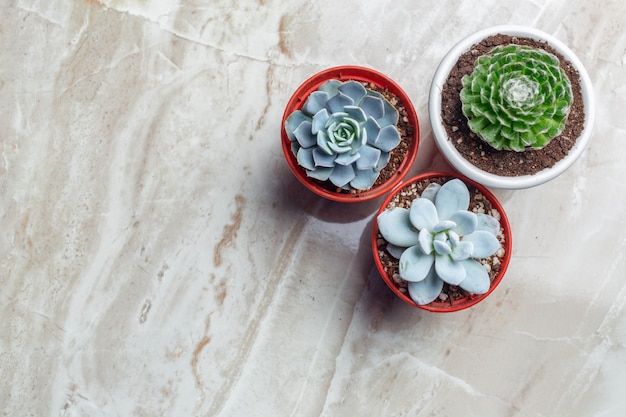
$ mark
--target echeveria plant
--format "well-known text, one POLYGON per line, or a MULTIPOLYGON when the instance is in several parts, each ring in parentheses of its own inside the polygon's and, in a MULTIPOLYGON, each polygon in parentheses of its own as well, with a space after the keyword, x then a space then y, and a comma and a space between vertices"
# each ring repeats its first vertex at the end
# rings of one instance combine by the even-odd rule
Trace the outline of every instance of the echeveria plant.
POLYGON ((353 81, 328 80, 308 97, 301 110, 294 111, 286 120, 285 127, 287 135, 292 142, 292 150, 296 157, 299 165, 304 168, 308 176, 323 181, 328 180, 339 188, 364 190, 370 188, 389 161, 391 151, 399 144, 401 139, 397 126, 399 116, 397 110, 380 94, 364 87, 361 83, 353 81))
POLYGON ((493 256, 501 246, 497 236, 500 230, 499 221, 490 215, 468 211, 470 195, 466 186, 460 179, 453 179, 442 185, 431 183, 411 204, 410 209, 396 207, 383 211, 377 218, 379 232, 388 243, 387 250, 391 255, 399 260, 399 276, 408 283, 409 296, 419 305, 425 305, 436 299, 442 291, 444 283, 460 287, 472 294, 484 294, 490 289, 489 273, 477 259, 493 256))
POLYGON ((544 147, 563 131, 573 99, 570 80, 560 66, 558 58, 545 50, 513 44, 494 48, 489 54, 480 57, 476 60, 473 72, 462 79, 463 88, 460 94, 463 113, 467 117, 470 129, 495 149, 523 151, 528 148, 539 149, 544 147))

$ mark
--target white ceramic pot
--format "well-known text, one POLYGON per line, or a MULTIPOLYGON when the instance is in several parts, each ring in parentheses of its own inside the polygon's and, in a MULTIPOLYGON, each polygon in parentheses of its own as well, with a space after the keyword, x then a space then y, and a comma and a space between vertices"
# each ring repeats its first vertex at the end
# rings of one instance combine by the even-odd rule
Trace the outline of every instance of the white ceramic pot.
POLYGON ((554 37, 537 29, 522 26, 504 25, 491 27, 475 33, 467 37, 454 46, 442 60, 435 73, 430 90, 429 101, 429 107, 430 119, 436 143, 441 152, 451 165, 462 174, 475 181, 489 187, 505 189, 522 189, 537 186, 555 178, 569 168, 578 158, 582 153, 591 139, 595 116, 595 103, 591 81, 581 62, 573 52, 564 44, 554 37), (460 56, 485 38, 497 34, 502 34, 546 41, 550 45, 577 69, 580 75, 580 82, 585 115, 584 128, 581 134, 567 156, 550 168, 545 169, 535 174, 509 177, 496 175, 478 168, 463 157, 449 139, 442 120, 441 109, 442 99, 441 92, 450 72, 460 56))

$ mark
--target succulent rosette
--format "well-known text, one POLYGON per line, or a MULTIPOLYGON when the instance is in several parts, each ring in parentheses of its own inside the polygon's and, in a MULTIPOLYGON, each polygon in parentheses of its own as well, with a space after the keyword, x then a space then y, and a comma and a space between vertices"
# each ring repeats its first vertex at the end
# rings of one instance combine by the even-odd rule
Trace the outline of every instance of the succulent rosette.
POLYGON ((477 259, 487 258, 495 254, 501 246, 497 236, 500 231, 499 221, 490 215, 468 211, 470 196, 466 186, 460 179, 453 179, 442 185, 432 183, 423 191, 421 196, 413 200, 409 209, 396 207, 385 210, 377 218, 378 228, 383 238, 388 242, 387 253, 399 260, 399 276, 408 283, 409 296, 419 305, 425 305, 435 300, 441 292, 445 283, 459 287, 473 294, 484 294, 490 289, 489 273, 477 259))
POLYGON ((284 128, 292 144, 292 150, 296 157, 298 164, 303 167, 309 177, 322 181, 329 181, 336 186, 345 189, 366 190, 372 186, 390 159, 390 152, 399 144, 401 139, 397 126, 399 115, 396 109, 379 93, 365 88, 360 82, 350 81, 329 80, 308 96, 302 108, 294 112, 286 119, 284 128))
POLYGON ((489 54, 479 57, 475 62, 473 72, 462 79, 463 88, 460 94, 463 113, 468 119, 469 128, 492 147, 499 150, 523 151, 529 148, 540 149, 544 147, 563 131, 573 99, 571 83, 560 64, 558 58, 545 50, 512 44, 494 48, 489 54))

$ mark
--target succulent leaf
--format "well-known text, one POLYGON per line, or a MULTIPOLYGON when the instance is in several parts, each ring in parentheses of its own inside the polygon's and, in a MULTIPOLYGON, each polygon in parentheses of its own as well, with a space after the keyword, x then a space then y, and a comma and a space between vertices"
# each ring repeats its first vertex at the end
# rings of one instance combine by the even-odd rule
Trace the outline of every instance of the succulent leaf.
POLYGON ((326 103, 329 99, 329 95, 325 92, 321 91, 315 91, 309 96, 302 108, 302 112, 306 114, 313 115, 317 113, 317 112, 325 107, 326 103))
POLYGON ((420 230, 425 228, 432 231, 435 225, 439 223, 439 219, 436 207, 431 201, 427 199, 418 198, 413 201, 409 210, 409 214, 411 223, 416 229, 420 230))
POLYGON ((500 229, 500 224, 498 220, 492 216, 482 213, 476 214, 477 222, 476 230, 482 230, 487 231, 493 234, 493 235, 497 235, 500 229))
MULTIPOLYGON (((307 150, 307 151, 312 149, 313 166, 323 167, 327 167, 331 168, 335 166, 335 160, 337 156, 335 153, 330 155, 323 151, 319 148, 302 148, 302 150, 307 150)), ((309 163, 307 166, 311 166, 309 163)))
POLYGON ((366 145, 360 148, 359 153, 360 157, 355 161, 356 163, 357 170, 365 170, 374 169, 379 159, 381 154, 381 150, 368 145, 366 145))
POLYGON ((452 229, 447 231, 447 237, 450 242, 451 246, 454 247, 460 244, 461 240, 461 236, 452 229))
POLYGON ((435 255, 435 272, 440 279, 451 285, 458 285, 466 278, 466 272, 462 265, 456 262, 447 254, 445 255, 435 255))
POLYGON ((458 211, 453 213, 450 220, 455 223, 453 230, 460 235, 466 235, 474 232, 478 225, 478 219, 476 214, 472 212, 468 211, 458 211))
POLYGON ((379 231, 388 243, 405 248, 416 245, 419 241, 419 233, 412 227, 409 216, 409 211, 406 209, 396 207, 385 211, 380 214, 377 219, 379 231))
POLYGON ((344 107, 348 106, 352 106, 354 104, 354 100, 350 97, 340 92, 339 93, 327 100, 325 104, 327 109, 332 113, 343 112, 344 107))
POLYGON ((459 286, 465 290, 473 294, 484 294, 490 289, 490 281, 488 273, 480 263, 471 259, 467 259, 461 263, 466 272, 466 276, 464 280, 459 283, 459 286))
POLYGON ((400 257, 399 266, 400 274, 405 281, 416 282, 425 279, 431 268, 436 257, 433 254, 427 255, 420 251, 419 247, 413 246, 405 250, 400 257))
POLYGON ((322 181, 327 181, 332 173, 334 169, 335 168, 321 167, 316 167, 318 168, 314 170, 310 170, 306 172, 309 177, 322 181))
POLYGON ((355 178, 349 182, 352 189, 366 189, 374 183, 380 173, 372 168, 366 169, 358 169, 358 168, 354 170, 355 174, 355 178))
POLYGON ((544 147, 563 131, 573 100, 571 83, 560 64, 558 58, 542 49, 516 45, 508 45, 495 47, 488 55, 482 56, 475 61, 473 73, 463 77, 460 97, 463 113, 468 118, 468 127, 483 140, 496 149, 523 151, 528 148, 539 149, 544 147))
POLYGON ((388 251, 394 258, 399 259, 406 248, 406 247, 397 246, 390 243, 386 246, 387 253, 388 251))
POLYGON ((461 241, 456 245, 454 245, 450 255, 454 261, 459 262, 467 259, 471 257, 474 250, 474 246, 472 242, 466 241, 461 241))
POLYGON ((439 240, 435 239, 433 242, 433 248, 437 255, 450 255, 452 251, 452 249, 448 243, 444 240, 439 240))
MULTIPOLYGON (((311 134, 317 136, 318 132, 324 129, 330 117, 327 109, 323 108, 315 114, 312 120, 311 125, 311 134)), ((312 146, 312 144, 308 146, 312 146)))
POLYGON ((334 154, 335 158, 334 161, 336 163, 331 166, 338 165, 351 165, 360 158, 360 154, 352 154, 348 152, 337 155, 338 154, 334 154))
POLYGON ((427 254, 431 254, 434 248, 434 235, 426 228, 422 228, 419 232, 418 240, 418 244, 423 253, 427 254))
POLYGON ((327 93, 328 97, 331 97, 335 95, 339 92, 339 87, 343 84, 340 80, 332 79, 327 81, 318 88, 319 91, 322 91, 327 93))
POLYGON ((361 83, 354 81, 348 81, 338 86, 338 90, 342 93, 350 97, 355 102, 360 102, 367 94, 367 90, 361 83))
POLYGON ((366 113, 370 115, 376 119, 381 119, 384 115, 384 110, 383 99, 378 97, 370 96, 372 95, 368 95, 363 98, 360 105, 366 113))
POLYGON ((381 127, 384 127, 390 125, 397 125, 399 119, 399 115, 395 108, 388 101, 384 100, 383 102, 384 108, 384 115, 379 119, 381 127))
POLYGON ((435 198, 435 205, 440 220, 449 220, 455 212, 467 210, 470 198, 468 189, 462 181, 458 179, 454 179, 445 183, 438 192, 435 198))
POLYGON ((381 150, 381 154, 376 164, 375 169, 376 172, 380 172, 389 162, 392 155, 388 152, 382 152, 381 150))
POLYGON ((360 107, 356 106, 344 106, 343 111, 347 114, 349 118, 353 119, 359 123, 360 125, 365 122, 367 121, 367 116, 366 114, 360 107))
POLYGON ((375 146, 377 138, 381 129, 380 125, 374 118, 370 116, 364 125, 364 127, 367 133, 367 140, 370 145, 375 146))
POLYGON ((472 256, 476 258, 485 258, 491 256, 500 248, 500 244, 495 235, 489 232, 485 231, 477 231, 463 237, 463 241, 472 243, 474 247, 473 251, 472 256))
POLYGON ((408 287, 409 295, 417 304, 422 305, 428 304, 436 299, 442 291, 444 282, 438 278, 432 267, 428 274, 424 280, 416 282, 409 282, 408 287))
POLYGON ((295 137, 300 146, 305 148, 309 148, 314 145, 317 141, 317 137, 312 134, 312 122, 304 120, 293 132, 295 137))
POLYGON ((424 190, 421 195, 421 198, 425 198, 429 200, 434 203, 435 199, 435 197, 441 187, 441 185, 437 183, 430 183, 424 190))
POLYGON ((454 221, 450 220, 443 220, 433 227, 433 233, 437 233, 445 231, 450 231, 456 228, 458 226, 457 225, 454 221))
POLYGON ((301 110, 296 110, 286 118, 284 127, 288 137, 292 142, 292 150, 298 162, 305 170, 308 176, 316 179, 325 178, 340 188, 365 190, 371 188, 382 170, 390 161, 390 153, 401 141, 397 126, 399 115, 396 109, 380 94, 365 88, 362 83, 354 81, 329 80, 308 96, 301 110), (319 175, 312 173, 319 169, 323 171, 319 175), (301 153, 302 148, 308 150, 301 153))
POLYGON ((343 187, 355 178, 356 174, 354 168, 350 165, 341 165, 337 164, 334 168, 329 178, 332 183, 339 187, 343 187))
POLYGON ((376 146, 383 151, 388 152, 392 150, 400 143, 401 139, 398 131, 395 126, 389 125, 380 129, 379 133, 375 140, 375 146, 376 146))
POLYGON ((296 139, 294 132, 302 122, 306 121, 310 121, 310 117, 305 114, 300 110, 294 112, 286 119, 285 124, 285 129, 288 136, 291 141, 295 141, 296 139))
POLYGON ((299 164, 305 168, 310 167, 315 167, 315 164, 313 154, 313 149, 311 148, 300 148, 298 151, 297 156, 297 160, 299 164))

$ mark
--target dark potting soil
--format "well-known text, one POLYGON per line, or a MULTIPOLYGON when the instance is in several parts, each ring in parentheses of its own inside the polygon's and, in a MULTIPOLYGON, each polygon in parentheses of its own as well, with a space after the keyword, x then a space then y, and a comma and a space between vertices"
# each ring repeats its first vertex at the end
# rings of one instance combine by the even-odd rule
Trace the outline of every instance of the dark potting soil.
POLYGON ((461 56, 451 71, 442 91, 442 113, 443 123, 449 138, 457 149, 466 159, 479 168, 490 173, 503 176, 531 175, 552 166, 567 155, 583 130, 585 116, 581 90, 579 73, 570 62, 545 42, 527 38, 498 34, 485 39, 471 48, 461 56), (482 140, 469 129, 466 118, 463 114, 459 95, 462 88, 462 77, 471 73, 477 58, 490 52, 494 47, 509 44, 525 45, 543 49, 555 55, 560 61, 561 66, 570 80, 573 94, 573 103, 563 131, 560 135, 550 141, 547 146, 539 150, 530 149, 523 152, 496 150, 482 140))

